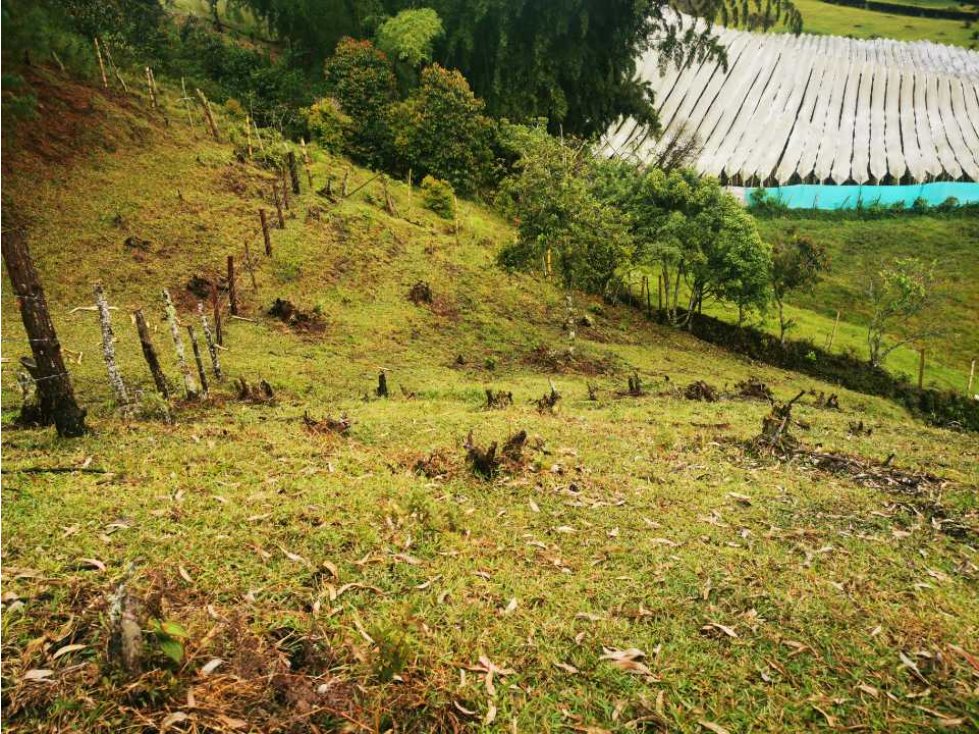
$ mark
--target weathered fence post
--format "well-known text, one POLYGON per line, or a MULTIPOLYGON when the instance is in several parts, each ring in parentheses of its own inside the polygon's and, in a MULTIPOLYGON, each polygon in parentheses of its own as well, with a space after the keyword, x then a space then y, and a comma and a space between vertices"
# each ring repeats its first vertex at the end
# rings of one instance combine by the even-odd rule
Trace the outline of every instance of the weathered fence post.
POLYGON ((238 315, 238 307, 236 293, 235 280, 234 257, 231 255, 227 255, 227 273, 229 292, 229 311, 231 315, 238 315))
POLYGON ((108 90, 108 82, 104 63, 98 38, 96 36, 93 40, 96 54, 100 70, 102 83, 104 89, 108 90))
POLYGON ((199 346, 193 326, 188 323, 187 329, 193 352, 201 386, 201 393, 202 397, 207 397, 209 390, 203 363, 200 352, 199 346))
POLYGON ((218 289, 216 283, 212 285, 212 308, 215 327, 216 344, 223 346, 223 332, 220 305, 218 297, 218 289))
POLYGON ((263 236, 266 256, 271 258, 272 252, 272 248, 266 212, 264 208, 260 208, 259 211, 263 236))
POLYGON ((309 156, 307 150, 304 138, 301 137, 300 141, 303 157, 304 167, 307 177, 310 189, 314 188, 312 171, 311 170, 311 161, 309 156))
POLYGON ((168 290, 163 288, 163 295, 165 303, 165 311, 176 353, 179 368, 183 378, 186 395, 188 399, 194 399, 197 395, 197 387, 194 381, 185 357, 185 350, 178 326, 175 308, 168 290))
POLYGON ((251 134, 251 125, 250 116, 246 115, 246 129, 247 151, 248 158, 251 159, 253 156, 253 152, 251 134))
POLYGON ((154 87, 152 80, 151 72, 149 66, 145 66, 145 73, 151 104, 151 108, 156 109, 157 104, 154 87))
POLYGON ((830 351, 834 342, 840 318, 840 312, 841 311, 837 310, 835 319, 832 331, 828 339, 826 346, 826 351, 830 351))
POLYGON ((300 194, 300 180, 295 152, 291 150, 287 154, 287 160, 293 193, 297 195, 300 194))
POLYGON ((976 362, 976 360, 972 360, 968 383, 967 392, 967 396, 971 398, 972 396, 972 389, 974 381, 976 362))
POLYGON ((23 231, 16 227, 3 232, 2 257, 19 303, 21 316, 34 358, 29 370, 36 386, 41 416, 46 424, 54 423, 60 437, 75 437, 83 435, 87 430, 84 420, 86 412, 78 406, 63 359, 60 345, 49 314, 43 289, 33 264, 23 231))
POLYGON ((212 135, 215 141, 220 141, 220 138, 218 130, 209 102, 203 92, 197 87, 195 91, 202 105, 205 119, 212 135))
POLYGON ((274 204, 277 212, 279 227, 281 229, 285 229, 285 224, 282 205, 278 193, 278 186, 277 182, 273 182, 272 192, 274 204))
POLYGON ((94 288, 101 330, 103 350, 103 354, 107 369, 109 382, 115 396, 121 407, 126 411, 130 403, 128 393, 120 375, 116 361, 114 344, 115 338, 112 330, 111 319, 107 302, 105 297, 103 285, 99 282, 94 288))
POLYGON ((157 390, 166 402, 170 399, 169 389, 162 371, 156 351, 152 343, 146 321, 141 309, 137 309, 134 313, 137 329, 144 357, 150 370, 157 390))
POLYGON ((283 209, 290 210, 289 186, 287 167, 282 165, 281 172, 281 179, 283 198, 283 209))
POLYGON ((344 173, 341 186, 341 196, 345 199, 348 195, 348 179, 350 174, 350 170, 351 169, 347 168, 344 173))
POLYGON ((917 385, 919 390, 923 388, 923 381, 925 366, 925 352, 924 348, 919 348, 919 359, 918 378, 917 385))
POLYGON ((211 330, 207 320, 205 310, 203 304, 199 302, 197 307, 201 322, 205 340, 212 364, 213 371, 217 380, 221 381, 223 378, 222 370, 216 344, 211 330))

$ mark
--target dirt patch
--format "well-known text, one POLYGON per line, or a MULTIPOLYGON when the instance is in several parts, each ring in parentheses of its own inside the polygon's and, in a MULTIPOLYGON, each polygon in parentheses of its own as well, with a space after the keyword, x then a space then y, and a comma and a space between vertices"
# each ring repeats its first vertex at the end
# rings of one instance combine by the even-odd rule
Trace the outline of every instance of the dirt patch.
POLYGON ((617 366, 615 358, 609 355, 597 358, 591 358, 564 350, 555 350, 541 343, 529 352, 522 360, 524 364, 545 372, 561 374, 607 375, 616 372, 617 366))
POLYGON ((762 381, 758 377, 750 376, 745 380, 735 384, 736 396, 740 398, 752 400, 763 400, 767 402, 774 402, 774 396, 770 388, 762 381))
POLYGON ((328 415, 324 418, 320 420, 314 419, 310 417, 308 411, 303 414, 303 424, 306 431, 318 435, 347 435, 352 427, 353 423, 351 419, 343 413, 337 418, 333 418, 328 415))
POLYGON ((721 398, 718 392, 714 387, 703 381, 697 381, 688 385, 684 390, 683 394, 686 399, 708 402, 716 402, 721 398))
POLYGON ((277 298, 267 312, 268 315, 276 318, 284 323, 294 331, 306 333, 322 333, 325 329, 325 324, 321 316, 314 312, 306 312, 301 310, 288 300, 277 298))

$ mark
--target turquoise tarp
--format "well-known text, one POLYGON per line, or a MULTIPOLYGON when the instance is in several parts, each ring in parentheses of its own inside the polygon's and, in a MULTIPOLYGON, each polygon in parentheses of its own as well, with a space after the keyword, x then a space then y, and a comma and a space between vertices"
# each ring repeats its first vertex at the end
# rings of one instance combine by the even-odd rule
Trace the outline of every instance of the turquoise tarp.
MULTIPOLYGON (((949 182, 935 182, 910 185, 797 185, 767 188, 768 194, 779 199, 792 209, 810 208, 821 209, 853 209, 860 201, 864 207, 877 203, 888 206, 899 202, 910 208, 919 197, 930 206, 940 205, 952 196, 961 204, 979 203, 979 183, 949 182)), ((744 193, 746 200, 750 203, 750 194, 757 189, 745 188, 744 193)))

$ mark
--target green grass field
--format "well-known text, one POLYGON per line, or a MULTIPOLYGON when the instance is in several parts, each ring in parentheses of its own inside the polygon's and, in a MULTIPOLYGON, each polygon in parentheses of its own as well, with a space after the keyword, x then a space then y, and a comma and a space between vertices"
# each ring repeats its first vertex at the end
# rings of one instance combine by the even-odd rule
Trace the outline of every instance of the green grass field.
MULTIPOLYGON (((104 280, 111 301, 121 371, 130 389, 153 390, 128 313, 143 306, 170 379, 178 379, 161 313, 160 288, 173 291, 184 323, 194 322, 188 278, 222 272, 227 254, 261 253, 257 209, 266 206, 271 174, 235 160, 228 145, 207 141, 170 107, 168 128, 140 97, 106 100, 99 91, 55 83, 41 89, 51 126, 36 126, 4 164, 4 203, 29 221, 30 242, 93 434, 59 441, 50 429, 15 430, 16 360, 29 352, 8 281, 4 282, 3 680, 5 729, 17 731, 231 731, 770 732, 854 729, 882 732, 966 730, 979 725, 979 597, 975 594, 979 451, 974 437, 921 425, 893 403, 842 390, 840 411, 821 409, 807 396, 795 410, 804 444, 936 473, 949 482, 918 496, 865 487, 852 477, 754 457, 744 448, 769 410, 765 403, 729 398, 713 403, 685 400, 677 389, 701 378, 722 389, 755 374, 785 400, 803 389, 840 390, 798 375, 753 364, 640 317, 573 293, 574 312, 592 321, 577 328, 574 359, 567 358, 566 295, 548 281, 500 272, 493 256, 515 233, 489 210, 463 201, 458 229, 421 208, 403 183, 390 184, 398 217, 385 213, 376 183, 336 205, 304 188, 256 269, 256 289, 239 269, 244 320, 226 320, 225 379, 202 404, 178 402, 173 426, 151 414, 124 420, 110 401, 95 314, 71 309, 92 303, 92 284, 104 280), (141 675, 126 675, 108 663, 109 595, 123 577, 139 602, 147 649, 141 675), (530 435, 522 460, 490 482, 466 467, 463 440, 502 441, 521 428, 530 435), (264 313, 278 296, 318 315, 323 331, 297 331, 264 313), (181 663, 168 662, 151 636, 153 618, 178 623, 187 634, 181 663), (231 381, 268 379, 278 395, 274 406, 238 402, 231 381), (345 437, 306 427, 303 416, 347 415, 354 425, 345 437), (501 411, 485 409, 485 387, 514 391, 514 405, 501 411), (534 406, 551 381, 563 396, 554 415, 534 406), (407 291, 420 279, 431 284, 433 303, 409 303, 407 291), (57 134, 76 156, 65 164, 50 161, 57 134), (106 473, 24 473, 51 466, 96 468, 106 473), (641 375, 645 396, 621 395, 632 373, 641 375), (391 397, 373 396, 379 369, 387 369, 391 397), (87 130, 91 147, 81 151, 72 119, 87 130), (848 424, 861 419, 873 435, 851 434, 848 424), (145 251, 124 246, 131 234, 148 241, 145 251)), ((318 185, 349 165, 314 150, 313 173, 318 185)), ((354 168, 354 185, 371 175, 354 168)))
POLYGON ((846 36, 857 38, 888 38, 907 41, 928 40, 940 43, 970 47, 979 46, 979 42, 971 37, 975 27, 967 29, 962 21, 911 17, 825 3, 820 0, 795 0, 795 4, 803 16, 803 31, 807 33, 846 36))
MULTIPOLYGON (((784 237, 794 228, 826 246, 831 258, 830 269, 812 292, 791 294, 788 313, 797 323, 789 338, 807 338, 822 347, 833 331, 836 314, 840 310, 840 321, 832 351, 853 351, 863 359, 868 355, 866 325, 869 319, 866 290, 868 275, 889 259, 914 256, 936 263, 937 301, 931 315, 939 315, 940 333, 922 343, 926 353, 925 384, 957 391, 966 390, 971 361, 979 358, 979 333, 975 330, 979 308, 979 219, 972 217, 907 216, 875 220, 843 219, 760 218, 759 224, 763 237, 772 240, 784 237)), ((919 357, 915 344, 892 352, 885 365, 890 371, 917 379, 919 357)), ((777 314, 772 310, 759 321, 762 326, 773 333, 778 333, 777 314)), ((737 310, 714 307, 710 311, 736 321, 737 310)))

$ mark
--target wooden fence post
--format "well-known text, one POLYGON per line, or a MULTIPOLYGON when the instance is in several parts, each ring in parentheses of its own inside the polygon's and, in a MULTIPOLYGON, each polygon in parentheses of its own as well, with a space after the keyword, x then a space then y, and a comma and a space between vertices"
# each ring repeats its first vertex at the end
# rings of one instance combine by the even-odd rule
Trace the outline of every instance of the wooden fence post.
POLYGON ((202 397, 207 397, 209 390, 203 363, 200 352, 199 346, 193 326, 188 323, 187 329, 193 352, 201 386, 201 393, 202 397))
POLYGON ((145 66, 145 73, 151 104, 151 108, 153 109, 157 108, 157 104, 154 87, 152 80, 151 72, 149 66, 145 66))
POLYGON ((260 208, 259 212, 265 248, 265 253, 267 257, 271 257, 272 253, 272 249, 266 212, 264 208, 260 208))
POLYGON ((923 381, 925 366, 925 352, 924 348, 919 348, 919 358, 918 381, 918 390, 923 389, 923 381))
POLYGON ((341 186, 341 196, 345 199, 348 195, 348 179, 350 174, 350 170, 351 169, 347 168, 344 173, 341 186))
POLYGON ((212 307, 215 326, 216 343, 223 346, 223 332, 220 305, 218 297, 218 289, 216 283, 212 285, 212 307))
POLYGON ((662 312, 663 306, 663 277, 661 272, 658 276, 658 310, 662 312))
POLYGON ((826 351, 830 351, 834 342, 837 331, 840 318, 840 312, 841 311, 837 310, 835 319, 832 331, 830 336, 826 345, 826 351))
POLYGON ((278 186, 277 182, 273 182, 272 192, 274 204, 276 208, 279 226, 280 229, 285 229, 285 224, 282 205, 278 193, 278 186))
POLYGON ((108 90, 108 82, 104 63, 98 38, 94 37, 94 46, 100 70, 102 83, 104 89, 108 90))
POLYGON ((170 397, 169 389, 162 371, 156 351, 152 343, 150 333, 144 316, 141 309, 137 309, 134 313, 137 329, 144 357, 150 370, 157 390, 165 401, 169 401, 170 397))
POLYGON ((12 227, 3 232, 2 258, 6 266, 18 303, 22 321, 29 340, 33 358, 28 370, 35 382, 42 419, 48 424, 54 423, 60 437, 77 437, 86 433, 85 411, 78 406, 68 372, 64 363, 60 345, 49 314, 43 289, 29 251, 24 233, 21 229, 12 227))
POLYGON ((212 364, 212 368, 216 378, 219 382, 223 379, 223 375, 217 348, 212 332, 208 323, 203 303, 199 302, 197 307, 199 316, 201 320, 202 328, 212 364))
POLYGON ((195 89, 196 93, 202 105, 206 122, 215 141, 220 141, 220 138, 218 130, 209 102, 203 92, 198 88, 195 89))
POLYGON ((128 411, 130 402, 127 390, 123 382, 116 362, 114 345, 115 339, 112 329, 110 315, 102 284, 98 283, 94 288, 102 338, 103 354, 107 369, 109 382, 117 401, 124 411, 128 411))
POLYGON ((314 188, 312 171, 311 170, 311 162, 307 150, 304 138, 301 137, 300 141, 302 150, 304 167, 307 177, 310 189, 314 188))
POLYGON ((247 152, 248 157, 250 160, 253 156, 253 152, 251 134, 251 125, 250 116, 246 114, 246 130, 247 152))
POLYGON ((972 360, 971 365, 968 383, 967 392, 967 396, 971 399, 973 396, 972 390, 974 381, 976 362, 976 360, 972 360))
POLYGON ((175 349, 178 365, 183 378, 186 396, 189 400, 197 397, 197 387, 194 381, 185 357, 185 350, 178 326, 175 308, 168 290, 163 288, 166 315, 175 349))
POLYGON ((295 152, 290 149, 287 154, 287 161, 293 194, 300 195, 300 180, 295 152))
POLYGON ((288 211, 291 207, 290 204, 288 174, 286 165, 281 167, 281 179, 283 198, 283 208, 288 211))
POLYGON ((236 293, 235 278, 234 259, 232 255, 227 255, 227 273, 229 292, 229 310, 231 315, 238 315, 238 307, 236 293))

